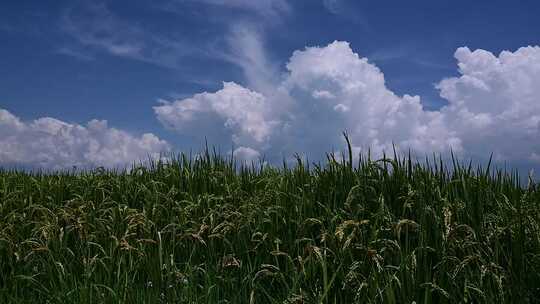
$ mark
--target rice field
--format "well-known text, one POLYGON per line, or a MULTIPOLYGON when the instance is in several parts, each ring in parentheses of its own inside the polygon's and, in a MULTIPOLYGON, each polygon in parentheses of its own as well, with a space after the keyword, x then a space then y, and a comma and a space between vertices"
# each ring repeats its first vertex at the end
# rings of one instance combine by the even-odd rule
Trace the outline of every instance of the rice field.
POLYGON ((324 164, 306 163, 299 157, 295 165, 272 166, 261 164, 243 165, 207 149, 199 158, 181 154, 167 162, 157 162, 123 171, 99 169, 82 172, 26 172, 10 170, 0 170, 0 303, 389 303, 537 303, 540 296, 540 191, 532 181, 525 187, 516 174, 454 162, 446 163, 436 156, 417 162, 409 156, 395 156, 373 159, 366 154, 353 164, 351 153, 338 159, 329 154, 324 164))

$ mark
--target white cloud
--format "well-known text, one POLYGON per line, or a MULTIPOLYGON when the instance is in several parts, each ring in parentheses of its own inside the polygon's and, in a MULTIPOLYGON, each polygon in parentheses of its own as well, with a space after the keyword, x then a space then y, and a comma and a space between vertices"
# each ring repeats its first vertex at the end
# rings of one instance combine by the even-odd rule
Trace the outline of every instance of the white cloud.
POLYGON ((72 124, 48 117, 37 119, 33 121, 25 122, 4 109, 0 109, 0 164, 53 169, 71 168, 73 165, 82 168, 101 166, 110 167, 120 167, 132 164, 134 162, 143 161, 150 157, 158 157, 161 152, 166 152, 170 150, 169 144, 149 132, 139 137, 134 136, 124 131, 108 127, 107 121, 93 120, 86 125, 72 124))
POLYGON ((255 163, 260 160, 261 156, 259 152, 257 150, 247 147, 239 147, 233 151, 234 158, 248 163, 254 162, 255 163))
POLYGON ((329 91, 323 90, 316 90, 312 92, 312 97, 316 99, 332 99, 336 97, 331 93, 329 91))
MULTIPOLYGON (((472 52, 466 48, 459 48, 456 53, 461 76, 443 80, 437 86, 449 105, 437 111, 424 110, 419 96, 398 96, 386 87, 383 73, 373 64, 354 53, 347 42, 335 42, 323 47, 311 47, 294 52, 286 66, 287 74, 273 78, 244 68, 249 86, 263 88, 253 91, 235 84, 225 83, 223 89, 213 93, 205 93, 154 108, 157 116, 168 127, 182 133, 196 133, 200 137, 213 131, 205 126, 226 128, 227 133, 220 135, 220 143, 234 143, 276 160, 296 152, 307 152, 313 159, 344 145, 340 133, 347 129, 357 152, 370 148, 373 153, 380 154, 383 150, 391 151, 393 143, 402 149, 411 149, 419 153, 448 152, 451 148, 456 153, 469 157, 484 158, 494 151, 495 160, 524 160, 537 161, 540 154, 540 102, 540 47, 523 48, 513 52, 502 52, 499 56, 480 50, 472 52)), ((270 65, 261 49, 259 58, 255 60, 262 67, 270 65)))
MULTIPOLYGON (((393 142, 399 146, 404 146, 419 150, 427 150, 440 151, 452 144, 460 148, 459 140, 441 125, 441 118, 439 113, 423 111, 419 96, 397 96, 386 87, 383 73, 366 59, 353 52, 347 42, 334 42, 325 47, 309 47, 304 50, 294 52, 287 66, 289 73, 284 83, 293 98, 300 106, 297 111, 304 117, 295 126, 299 128, 304 124, 317 127, 306 128, 304 136, 317 138, 319 134, 324 135, 312 146, 324 146, 326 139, 339 137, 342 130, 347 130, 357 148, 365 149, 369 147, 374 151, 391 150, 393 142), (312 92, 327 91, 333 98, 329 99, 309 98, 312 92)), ((334 145, 340 145, 336 138, 334 145)))
POLYGON ((214 126, 201 119, 195 119, 195 115, 212 120, 212 114, 220 118, 220 125, 231 132, 226 140, 263 152, 271 158, 277 158, 297 152, 309 151, 311 155, 322 155, 333 148, 342 146, 341 131, 348 130, 357 149, 370 147, 375 151, 390 150, 393 142, 399 145, 403 144, 414 149, 440 151, 452 144, 459 150, 461 141, 443 127, 441 114, 423 111, 418 97, 397 96, 386 88, 382 71, 353 52, 346 42, 335 42, 325 47, 311 47, 294 53, 287 65, 288 72, 280 82, 267 81, 264 75, 249 72, 245 74, 253 76, 248 82, 257 84, 262 80, 274 90, 263 94, 254 92, 235 84, 225 83, 223 89, 215 93, 205 93, 154 108, 159 120, 168 127, 182 133, 199 132, 201 136, 212 132, 207 129, 201 132, 204 125, 214 126), (236 117, 252 117, 240 119, 236 117))
MULTIPOLYGON (((256 160, 263 155, 270 161, 278 161, 298 151, 313 160, 320 159, 325 153, 343 147, 342 131, 347 131, 353 143, 355 153, 369 149, 375 154, 391 150, 393 145, 420 153, 443 152, 453 151, 467 157, 486 158, 492 151, 496 160, 540 162, 540 47, 524 47, 514 52, 506 51, 496 55, 484 50, 471 51, 467 48, 459 48, 455 54, 461 75, 442 80, 437 86, 441 95, 450 103, 437 111, 424 110, 419 96, 398 96, 386 87, 384 75, 376 65, 355 53, 347 42, 334 42, 322 47, 310 47, 293 52, 283 73, 268 59, 260 35, 249 28, 234 28, 228 40, 230 45, 229 60, 239 65, 247 78, 245 87, 233 82, 223 82, 223 88, 215 92, 207 92, 173 101, 165 101, 154 108, 157 118, 167 128, 203 141, 206 136, 210 144, 238 147, 233 153, 242 160, 256 160)), ((42 118, 26 123, 4 109, 0 111, 0 163, 55 168, 77 166, 118 166, 170 149, 169 144, 150 133, 137 137, 107 126, 106 122, 94 120, 85 125, 72 124, 51 118, 42 118)))
POLYGON ((238 144, 252 144, 259 145, 267 141, 273 129, 279 122, 271 119, 269 110, 271 106, 263 95, 252 91, 232 82, 224 82, 222 90, 212 93, 206 93, 197 94, 190 98, 175 101, 171 103, 167 102, 160 106, 153 107, 160 122, 168 128, 187 133, 195 133, 208 136, 212 143, 230 144, 231 140, 238 144), (229 138, 221 138, 220 131, 215 128, 222 128, 229 138), (215 122, 219 123, 216 127, 215 122))
POLYGON ((523 47, 514 52, 504 51, 497 56, 485 50, 472 51, 467 48, 459 48, 455 53, 461 76, 445 79, 438 84, 442 97, 449 101, 449 105, 441 110, 445 118, 446 127, 453 130, 459 135, 468 154, 475 155, 485 155, 493 152, 495 157, 500 160, 507 159, 523 160, 531 158, 540 152, 540 47, 523 47))

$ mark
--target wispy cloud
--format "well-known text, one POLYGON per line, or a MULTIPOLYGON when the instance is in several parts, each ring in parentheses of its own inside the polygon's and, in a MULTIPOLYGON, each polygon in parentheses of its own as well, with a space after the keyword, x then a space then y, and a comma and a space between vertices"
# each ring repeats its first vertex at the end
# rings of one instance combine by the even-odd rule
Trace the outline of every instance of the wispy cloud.
POLYGON ((287 0, 174 0, 168 4, 170 8, 179 5, 194 3, 202 5, 209 5, 218 6, 255 13, 259 17, 263 17, 266 22, 279 22, 283 16, 286 16, 291 13, 292 7, 287 0))
POLYGON ((413 62, 418 65, 433 69, 448 70, 455 70, 455 66, 447 65, 449 64, 444 64, 434 60, 424 57, 417 57, 412 59, 413 62))
POLYGON ((372 27, 366 15, 362 11, 352 6, 353 1, 339 0, 322 0, 322 4, 327 11, 334 15, 338 16, 356 24, 360 26, 365 31, 373 31, 372 27))
MULTIPOLYGON (((183 41, 177 37, 173 38, 148 31, 139 24, 122 19, 113 13, 104 3, 98 4, 94 3, 73 7, 67 10, 63 16, 61 23, 62 30, 74 38, 77 43, 113 55, 150 63, 169 68, 179 68, 181 64, 181 59, 192 54, 204 54, 203 50, 187 42, 183 41)), ((82 57, 92 55, 79 53, 75 55, 72 48, 66 46, 61 48, 63 54, 82 57)))
POLYGON ((342 12, 342 3, 338 0, 324 0, 322 1, 325 8, 330 12, 334 14, 338 14, 342 12))
POLYGON ((226 37, 228 48, 226 52, 222 53, 223 58, 238 66, 242 69, 246 80, 251 87, 259 91, 266 92, 271 88, 273 88, 278 80, 278 67, 270 61, 264 43, 264 32, 253 25, 245 23, 239 23, 232 26, 226 37))
MULTIPOLYGON (((123 18, 113 12, 105 2, 77 4, 66 10, 61 19, 61 29, 73 39, 74 43, 59 47, 58 53, 84 60, 95 57, 96 52, 103 52, 111 55, 149 63, 164 67, 176 69, 183 69, 186 58, 193 57, 205 57, 219 60, 234 61, 232 57, 225 54, 231 45, 231 36, 246 47, 250 47, 253 54, 256 41, 240 41, 244 38, 254 37, 250 34, 242 35, 244 25, 248 31, 261 32, 266 28, 281 22, 283 18, 292 12, 292 7, 287 0, 262 0, 258 1, 238 0, 173 0, 162 5, 153 5, 154 10, 157 6, 162 9, 184 12, 186 6, 219 7, 242 12, 237 19, 223 19, 217 22, 223 22, 223 35, 211 35, 195 41, 193 37, 184 37, 174 30, 162 32, 158 32, 145 27, 140 22, 123 18)), ((219 18, 224 18, 222 13, 219 18)))
POLYGON ((381 48, 367 55, 370 61, 379 63, 391 61, 407 61, 414 64, 428 68, 434 69, 453 70, 456 68, 451 65, 441 63, 440 61, 434 60, 432 54, 422 51, 416 46, 412 44, 401 44, 386 48, 381 48))
POLYGON ((90 61, 95 60, 95 59, 94 55, 89 52, 87 52, 67 47, 62 47, 55 51, 57 52, 55 53, 68 56, 84 61, 90 61))
POLYGON ((410 46, 400 45, 395 45, 388 48, 380 48, 369 54, 368 57, 370 61, 379 62, 389 61, 394 60, 401 60, 409 56, 414 51, 410 46))

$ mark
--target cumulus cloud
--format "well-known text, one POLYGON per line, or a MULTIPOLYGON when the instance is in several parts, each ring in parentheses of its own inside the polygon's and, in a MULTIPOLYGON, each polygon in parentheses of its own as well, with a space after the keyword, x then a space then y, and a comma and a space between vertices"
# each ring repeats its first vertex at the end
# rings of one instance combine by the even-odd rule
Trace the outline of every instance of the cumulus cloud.
MULTIPOLYGON (((228 131, 228 138, 233 140, 237 144, 260 144, 266 142, 271 134, 273 129, 279 122, 273 121, 267 112, 271 106, 262 94, 252 91, 232 82, 225 82, 222 89, 214 93, 206 93, 197 94, 190 98, 176 101, 171 103, 165 102, 162 106, 153 107, 160 122, 168 128, 190 132, 194 131, 209 135, 216 134, 213 123, 219 121, 220 126, 228 131)), ((220 136, 210 139, 214 141, 219 140, 220 136)))
POLYGON ((441 110, 447 128, 453 130, 459 135, 468 154, 479 156, 493 152, 496 159, 503 160, 535 160, 540 151, 540 47, 527 47, 521 48, 514 52, 504 51, 497 56, 485 50, 471 50, 465 47, 458 49, 455 53, 461 76, 445 79, 438 84, 441 96, 449 101, 449 105, 441 110))
POLYGON ((53 169, 61 169, 74 167, 83 168, 100 166, 111 167, 120 167, 152 157, 159 157, 160 153, 170 151, 170 145, 149 132, 138 137, 121 130, 109 127, 106 121, 100 120, 93 120, 84 125, 74 124, 47 117, 25 122, 6 110, 0 108, 0 165, 12 165, 53 169))
POLYGON ((249 89, 233 83, 224 83, 223 89, 213 93, 206 92, 187 99, 177 100, 154 108, 157 117, 166 126, 181 133, 211 134, 211 127, 227 131, 220 134, 218 144, 228 141, 274 160, 300 152, 316 157, 343 145, 341 131, 347 130, 352 140, 355 153, 369 148, 375 154, 391 150, 393 143, 402 149, 410 149, 417 153, 447 152, 451 149, 460 155, 484 158, 492 152, 497 160, 521 160, 538 161, 540 153, 540 105, 540 47, 521 48, 515 52, 504 51, 498 56, 483 50, 471 51, 466 48, 459 48, 455 54, 461 76, 442 80, 437 86, 442 97, 450 103, 436 112, 423 109, 420 97, 410 95, 398 96, 386 87, 383 73, 373 64, 353 51, 348 43, 337 41, 323 47, 309 47, 294 52, 286 66, 286 73, 278 79, 245 69, 249 84, 262 89, 249 89), (264 86, 258 85, 262 81, 264 86))
MULTIPOLYGON (((348 43, 336 41, 321 47, 309 47, 294 52, 285 66, 285 72, 279 72, 266 56, 260 37, 247 29, 234 31, 230 38, 232 57, 243 70, 248 80, 245 86, 232 82, 223 82, 223 88, 215 92, 204 92, 185 99, 166 101, 153 108, 158 119, 166 128, 224 147, 232 145, 236 148, 233 153, 239 159, 250 161, 264 158, 274 162, 302 151, 311 159, 320 158, 325 152, 343 148, 342 131, 347 131, 352 141, 355 153, 369 149, 376 155, 391 150, 394 144, 403 150, 410 149, 420 154, 453 151, 466 157, 485 158, 492 152, 496 160, 540 162, 540 47, 524 47, 513 52, 505 51, 497 55, 487 51, 459 48, 455 53, 460 75, 442 80, 436 86, 448 104, 437 111, 425 111, 419 96, 407 95, 399 96, 386 87, 384 75, 378 67, 353 51, 348 43)), ((117 166, 171 149, 169 144, 152 134, 145 134, 139 137, 108 127, 106 122, 94 120, 85 125, 72 124, 51 118, 41 118, 27 123, 5 110, 0 111, 0 163, 5 164, 23 164, 48 168, 98 166, 117 166)))
MULTIPOLYGON (((211 113, 221 120, 220 125, 229 132, 229 136, 224 138, 242 146, 249 147, 270 156, 280 157, 303 151, 319 154, 342 145, 341 131, 348 130, 356 149, 370 149, 377 151, 392 149, 392 142, 415 149, 440 151, 454 144, 456 150, 461 148, 459 139, 442 125, 443 121, 440 113, 423 111, 419 96, 398 96, 386 88, 383 73, 375 66, 353 52, 348 43, 336 41, 325 47, 310 47, 294 53, 287 64, 287 74, 280 82, 264 81, 273 86, 273 92, 257 93, 233 83, 225 83, 223 89, 217 92, 199 94, 191 98, 175 101, 154 108, 159 120, 171 129, 188 133, 203 126, 191 127, 196 123, 212 126, 201 118, 194 119, 195 115, 212 120, 211 113), (246 117, 239 120, 238 115, 246 117)), ((251 79, 251 83, 257 84, 259 79, 251 79)), ((248 71, 247 75, 255 75, 248 71)))
POLYGON ((234 158, 248 163, 255 162, 259 160, 261 160, 261 156, 259 152, 258 151, 248 147, 239 147, 233 151, 234 158))
POLYGON ((311 138, 323 133, 326 138, 339 136, 341 130, 348 130, 353 142, 359 148, 365 149, 369 146, 373 151, 391 150, 393 142, 399 146, 405 146, 418 150, 429 150, 440 151, 451 145, 460 148, 459 140, 441 125, 440 113, 423 111, 419 96, 397 96, 386 87, 383 73, 366 59, 353 52, 347 42, 334 42, 325 47, 309 47, 304 50, 294 52, 287 66, 289 74, 284 84, 290 93, 300 106, 297 111, 302 111, 303 120, 296 126, 313 123, 319 127, 307 129, 311 138), (333 98, 320 99, 322 91, 333 98))

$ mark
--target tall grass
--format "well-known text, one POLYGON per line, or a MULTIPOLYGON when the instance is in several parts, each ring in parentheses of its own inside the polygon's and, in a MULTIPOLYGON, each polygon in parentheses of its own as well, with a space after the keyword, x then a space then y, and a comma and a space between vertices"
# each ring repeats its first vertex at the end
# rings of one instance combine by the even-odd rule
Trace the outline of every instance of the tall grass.
POLYGON ((517 175, 494 170, 463 166, 456 161, 448 167, 439 158, 416 163, 411 157, 396 156, 375 160, 366 155, 353 165, 351 152, 339 161, 330 154, 325 164, 306 164, 299 157, 296 166, 243 165, 207 150, 198 158, 180 155, 167 162, 155 162, 149 167, 135 167, 129 171, 96 170, 83 172, 31 173, 3 170, 0 174, 0 302, 17 303, 425 303, 534 303, 540 296, 540 192, 534 183, 521 188, 517 175))

